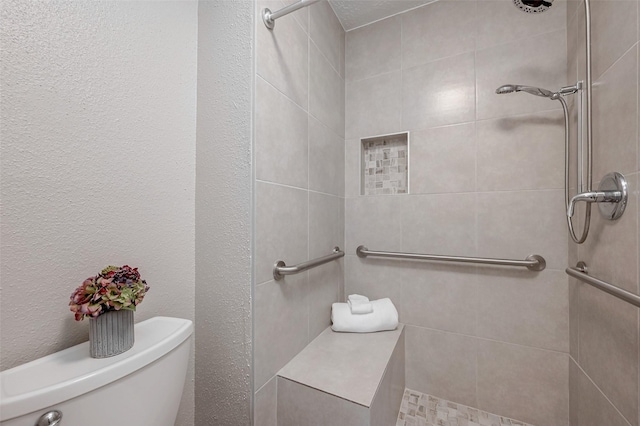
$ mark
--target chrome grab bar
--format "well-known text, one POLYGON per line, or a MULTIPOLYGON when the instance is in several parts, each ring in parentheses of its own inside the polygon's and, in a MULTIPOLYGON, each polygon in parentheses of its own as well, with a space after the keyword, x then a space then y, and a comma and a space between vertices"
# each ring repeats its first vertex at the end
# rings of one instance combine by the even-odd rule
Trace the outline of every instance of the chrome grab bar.
POLYGON ((392 258, 421 260, 468 263, 472 263, 507 266, 525 267, 532 271, 541 271, 545 269, 546 265, 546 261, 542 256, 534 254, 529 256, 524 260, 499 259, 438 255, 376 251, 372 251, 362 245, 356 249, 356 254, 360 257, 365 257, 370 256, 392 258))
POLYGON ((589 276, 587 270, 587 265, 583 262, 579 262, 575 267, 568 267, 565 271, 567 274, 603 291, 610 294, 635 306, 640 308, 640 296, 634 293, 628 291, 596 278, 589 276))
POLYGON ((339 258, 344 257, 345 254, 337 245, 331 254, 318 258, 304 262, 294 266, 286 266, 284 261, 280 260, 275 263, 273 271, 273 276, 275 280, 280 280, 286 275, 291 275, 299 273, 339 258))

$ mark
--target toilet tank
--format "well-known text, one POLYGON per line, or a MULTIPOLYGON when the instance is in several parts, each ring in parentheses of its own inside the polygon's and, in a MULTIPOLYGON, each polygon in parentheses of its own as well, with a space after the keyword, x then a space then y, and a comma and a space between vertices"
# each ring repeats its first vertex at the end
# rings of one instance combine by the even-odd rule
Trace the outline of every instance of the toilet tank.
POLYGON ((110 358, 96 359, 90 357, 88 341, 67 349, 0 373, 0 426, 34 426, 42 414, 55 410, 62 412, 62 421, 55 426, 174 426, 183 390, 190 353, 193 324, 189 320, 164 317, 155 317, 135 325, 135 343, 133 348, 122 354, 110 358))

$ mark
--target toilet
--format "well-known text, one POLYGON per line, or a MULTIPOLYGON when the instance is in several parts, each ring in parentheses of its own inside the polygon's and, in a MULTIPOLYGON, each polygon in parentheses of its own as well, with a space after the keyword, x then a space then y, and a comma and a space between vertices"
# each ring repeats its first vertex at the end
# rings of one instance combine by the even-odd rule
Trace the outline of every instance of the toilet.
POLYGON ((192 322, 184 319, 164 317, 155 317, 135 325, 135 343, 132 349, 111 358, 97 359, 89 357, 89 343, 86 342, 20 366, 0 372, 0 426, 38 426, 42 425, 71 426, 87 425, 96 426, 174 426, 182 395, 191 349, 192 322))

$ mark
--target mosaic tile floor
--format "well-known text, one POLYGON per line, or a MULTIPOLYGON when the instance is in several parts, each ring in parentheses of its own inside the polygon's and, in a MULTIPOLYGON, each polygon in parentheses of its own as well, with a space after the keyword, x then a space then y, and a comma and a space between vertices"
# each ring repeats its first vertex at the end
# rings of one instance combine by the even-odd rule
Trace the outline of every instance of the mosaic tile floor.
POLYGON ((406 388, 397 421, 396 426, 534 426, 526 423, 495 415, 487 412, 411 390, 406 388))

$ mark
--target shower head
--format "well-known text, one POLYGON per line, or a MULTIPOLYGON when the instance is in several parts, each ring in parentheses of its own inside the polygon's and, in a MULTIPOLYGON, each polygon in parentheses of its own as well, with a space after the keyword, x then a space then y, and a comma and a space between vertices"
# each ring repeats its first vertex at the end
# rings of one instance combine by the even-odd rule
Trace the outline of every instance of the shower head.
POLYGON ((496 94, 506 94, 515 92, 517 86, 509 84, 501 86, 497 89, 496 90, 496 94))
POLYGON ((513 0, 516 7, 517 7, 523 11, 529 13, 540 13, 545 11, 551 7, 553 0, 547 0, 549 1, 541 0, 513 0))
POLYGON ((525 92, 533 95, 550 98, 551 99, 556 99, 556 94, 546 89, 528 86, 508 84, 500 87, 496 90, 496 94, 504 94, 516 92, 525 92))

